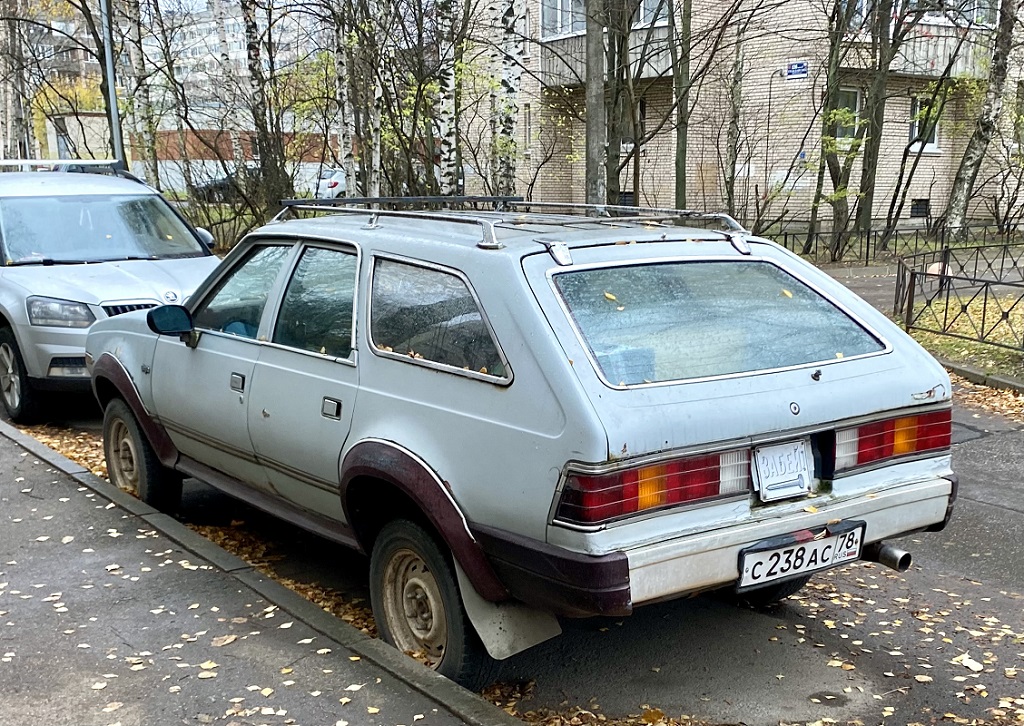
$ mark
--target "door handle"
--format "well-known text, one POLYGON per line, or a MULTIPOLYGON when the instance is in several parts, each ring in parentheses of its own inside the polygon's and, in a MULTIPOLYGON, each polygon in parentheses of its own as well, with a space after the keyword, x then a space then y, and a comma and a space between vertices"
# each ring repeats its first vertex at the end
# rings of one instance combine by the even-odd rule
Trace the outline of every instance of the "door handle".
POLYGON ((245 375, 237 373, 232 373, 230 377, 230 389, 239 392, 244 392, 245 384, 245 375))
POLYGON ((328 397, 323 397, 321 413, 323 417, 334 419, 340 419, 342 410, 342 402, 338 400, 328 397))

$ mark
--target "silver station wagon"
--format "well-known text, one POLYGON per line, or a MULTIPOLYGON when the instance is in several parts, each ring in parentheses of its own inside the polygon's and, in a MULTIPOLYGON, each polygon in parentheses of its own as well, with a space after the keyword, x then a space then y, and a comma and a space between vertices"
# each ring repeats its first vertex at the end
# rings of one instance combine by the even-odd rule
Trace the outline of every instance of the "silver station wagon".
POLYGON ((906 570, 911 555, 883 541, 911 532, 941 529, 950 517, 958 485, 951 468, 951 390, 948 375, 927 353, 876 310, 824 274, 772 242, 750 236, 727 217, 660 210, 567 208, 507 201, 488 211, 388 211, 298 204, 244 239, 184 306, 166 306, 96 322, 86 344, 95 393, 104 409, 105 452, 112 481, 162 508, 179 502, 183 475, 196 478, 369 556, 373 612, 384 639, 463 683, 480 682, 494 662, 560 633, 558 616, 626 615, 646 603, 724 587, 755 603, 771 603, 798 591, 814 572, 863 558, 906 570))

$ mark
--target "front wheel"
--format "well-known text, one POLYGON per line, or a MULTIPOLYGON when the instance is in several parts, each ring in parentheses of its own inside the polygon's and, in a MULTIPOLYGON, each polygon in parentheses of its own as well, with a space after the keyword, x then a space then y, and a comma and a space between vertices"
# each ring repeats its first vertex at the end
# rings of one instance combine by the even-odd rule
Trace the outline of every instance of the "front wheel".
POLYGON ((10 327, 2 327, 0 331, 0 396, 7 414, 14 423, 24 424, 36 422, 41 410, 41 404, 38 393, 31 387, 25 367, 23 358, 13 331, 10 327))
POLYGON ((178 473, 163 466, 160 462, 148 440, 142 433, 135 417, 126 402, 116 397, 108 403, 104 412, 103 431, 104 452, 110 481, 116 486, 161 511, 174 511, 179 506, 182 492, 182 478, 178 473))
POLYGON ((407 520, 395 520, 386 525, 377 537, 371 554, 370 573, 371 605, 378 629, 385 641, 449 678, 469 688, 484 686, 495 663, 486 653, 464 611, 452 565, 433 536, 419 525, 407 520))

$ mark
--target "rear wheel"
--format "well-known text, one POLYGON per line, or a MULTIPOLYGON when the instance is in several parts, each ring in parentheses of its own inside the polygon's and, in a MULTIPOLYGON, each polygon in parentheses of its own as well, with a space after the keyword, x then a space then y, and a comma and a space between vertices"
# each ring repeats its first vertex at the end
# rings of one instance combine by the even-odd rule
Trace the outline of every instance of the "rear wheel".
POLYGON ((4 326, 0 331, 0 396, 7 414, 13 422, 24 424, 34 422, 40 415, 41 403, 39 394, 32 387, 29 381, 20 349, 12 329, 4 326))
POLYGON ((134 415, 125 401, 116 398, 109 402, 104 412, 103 431, 104 450, 110 481, 119 488, 133 495, 160 511, 173 511, 179 506, 182 492, 182 478, 178 473, 165 467, 161 464, 148 440, 142 433, 134 415))
POLYGON ((757 608, 767 607, 778 603, 800 591, 811 579, 811 575, 806 575, 797 578, 764 586, 736 595, 736 599, 757 608))
POLYGON ((486 685, 495 663, 486 653, 464 611, 452 565, 434 537, 419 525, 408 520, 394 520, 382 529, 373 546, 370 567, 371 604, 378 629, 385 641, 449 678, 469 688, 478 688, 486 685))

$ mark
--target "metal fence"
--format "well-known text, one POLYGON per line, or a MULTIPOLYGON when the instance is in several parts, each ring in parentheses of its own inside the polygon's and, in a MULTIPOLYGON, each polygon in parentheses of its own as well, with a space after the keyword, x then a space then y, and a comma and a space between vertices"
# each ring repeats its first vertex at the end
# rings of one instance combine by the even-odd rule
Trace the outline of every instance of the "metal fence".
POLYGON ((933 250, 899 259, 893 312, 895 318, 902 321, 907 330, 920 330, 1016 350, 1024 350, 1024 244, 1003 244, 933 250))
MULTIPOLYGON (((899 230, 887 234, 884 229, 874 229, 867 231, 821 231, 808 235, 807 231, 784 231, 764 234, 777 243, 817 264, 841 262, 858 262, 864 264, 882 261, 892 262, 900 258, 957 246, 948 237, 945 231, 935 233, 923 228, 899 230)), ((1024 233, 1016 230, 1004 231, 992 224, 977 224, 968 226, 967 242, 959 246, 988 246, 998 244, 1024 243, 1024 233)))

